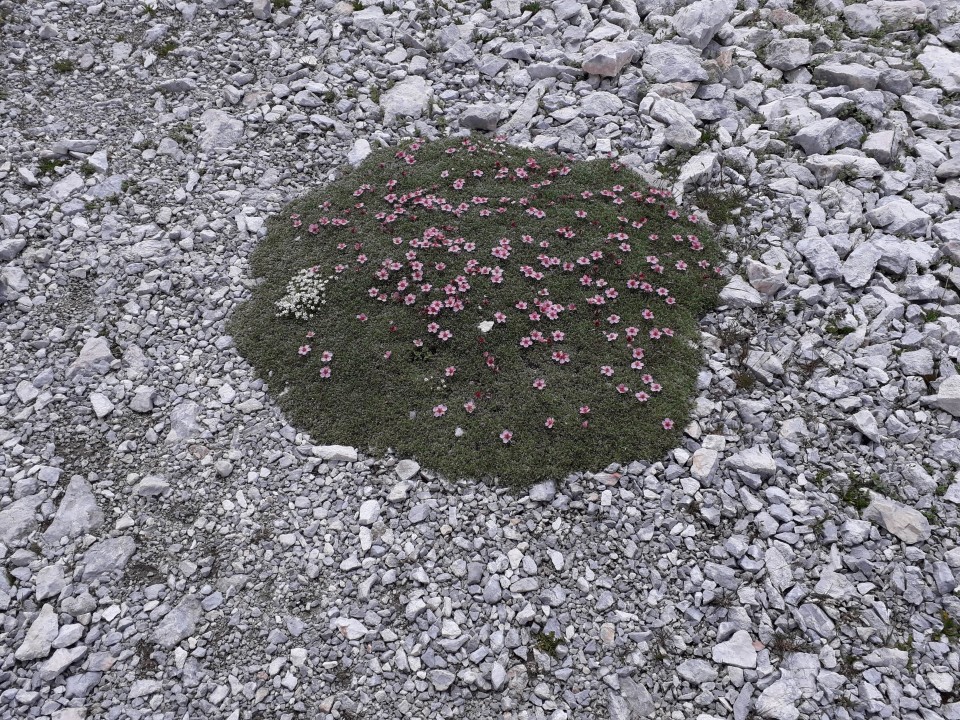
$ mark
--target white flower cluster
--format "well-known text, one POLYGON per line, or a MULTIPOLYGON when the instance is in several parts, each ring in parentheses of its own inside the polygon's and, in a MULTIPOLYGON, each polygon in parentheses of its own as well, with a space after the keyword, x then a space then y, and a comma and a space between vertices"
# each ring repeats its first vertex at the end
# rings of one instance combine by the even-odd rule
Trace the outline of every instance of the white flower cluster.
POLYGON ((292 316, 297 319, 306 320, 312 317, 326 303, 325 290, 328 283, 334 276, 323 277, 319 275, 320 266, 314 266, 300 271, 290 279, 286 289, 287 294, 275 304, 279 309, 277 317, 292 316))

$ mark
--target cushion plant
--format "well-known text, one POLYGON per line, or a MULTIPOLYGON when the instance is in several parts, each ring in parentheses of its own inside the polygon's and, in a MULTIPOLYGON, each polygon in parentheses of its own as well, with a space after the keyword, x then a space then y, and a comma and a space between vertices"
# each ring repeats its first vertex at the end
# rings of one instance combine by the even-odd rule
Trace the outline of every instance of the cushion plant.
POLYGON ((517 149, 498 140, 458 137, 430 143, 411 141, 399 148, 377 151, 338 181, 292 202, 271 224, 251 260, 253 274, 265 279, 233 316, 230 329, 241 352, 265 378, 291 421, 323 443, 349 444, 375 453, 391 449, 451 478, 482 478, 524 484, 642 458, 654 459, 676 444, 688 417, 700 359, 697 318, 715 302, 721 282, 717 247, 694 217, 677 208, 666 191, 645 186, 633 172, 614 161, 573 162, 545 152, 517 149))

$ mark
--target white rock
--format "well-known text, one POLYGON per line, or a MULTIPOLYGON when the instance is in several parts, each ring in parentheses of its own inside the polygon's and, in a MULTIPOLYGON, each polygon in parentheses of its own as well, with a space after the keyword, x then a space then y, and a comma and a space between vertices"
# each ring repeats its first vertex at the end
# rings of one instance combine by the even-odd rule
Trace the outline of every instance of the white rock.
POLYGON ((115 408, 115 406, 107 396, 101 393, 93 392, 90 396, 91 405, 97 418, 102 419, 111 413, 115 408))
POLYGON ((410 76, 397 84, 381 96, 380 104, 384 114, 384 125, 390 125, 400 116, 416 119, 420 118, 428 108, 432 97, 432 88, 422 76, 410 76))
POLYGON ((938 84, 948 93, 955 93, 960 91, 960 54, 955 53, 942 46, 927 45, 922 53, 917 57, 917 61, 938 84))
POLYGON ((411 481, 420 471, 420 465, 416 462, 410 459, 404 459, 399 461, 395 469, 398 479, 402 482, 411 481))
POLYGON ((763 299, 757 290, 749 284, 740 276, 736 275, 730 281, 721 291, 719 295, 720 302, 734 308, 741 308, 748 307, 755 308, 763 305, 763 299))
POLYGON ((730 639, 715 646, 712 651, 712 657, 715 662, 751 670, 757 666, 757 653, 749 633, 744 630, 738 630, 730 639))
POLYGON ((326 461, 331 463, 342 462, 355 462, 359 456, 356 449, 350 446, 334 445, 329 445, 327 446, 313 446, 313 455, 326 461))
POLYGON ((719 464, 719 453, 715 450, 701 447, 694 452, 691 461, 691 476, 699 481, 703 481, 709 479, 715 472, 719 464))
POLYGON ((234 148, 243 138, 244 130, 244 123, 240 120, 221 110, 213 109, 207 109, 200 117, 200 122, 205 127, 199 138, 199 143, 202 150, 206 151, 225 150, 234 148))
POLYGON ((360 507, 359 512, 359 523, 364 526, 369 526, 374 524, 380 516, 380 505, 377 500, 371 499, 363 502, 360 507))
POLYGON ((331 624, 334 627, 348 640, 358 640, 362 638, 369 632, 367 628, 356 619, 340 617, 334 619, 331 624))
POLYGON ((874 416, 868 409, 864 408, 857 412, 852 418, 853 425, 865 436, 874 442, 880 443, 881 439, 878 424, 874 416))
POLYGON ((363 160, 371 154, 371 147, 369 142, 365 139, 356 139, 353 146, 347 156, 347 160, 351 165, 356 166, 360 164, 363 160))
POLYGON ((766 477, 774 475, 776 471, 776 463, 770 452, 759 447, 751 447, 733 455, 726 460, 726 465, 735 469, 766 477))
POLYGON ((871 492, 871 502, 862 514, 863 519, 874 522, 907 544, 914 544, 930 538, 931 530, 928 520, 918 511, 878 494, 871 492))
POLYGON ((941 382, 938 388, 937 394, 926 398, 927 402, 942 410, 946 411, 955 417, 960 417, 960 375, 952 375, 941 382))

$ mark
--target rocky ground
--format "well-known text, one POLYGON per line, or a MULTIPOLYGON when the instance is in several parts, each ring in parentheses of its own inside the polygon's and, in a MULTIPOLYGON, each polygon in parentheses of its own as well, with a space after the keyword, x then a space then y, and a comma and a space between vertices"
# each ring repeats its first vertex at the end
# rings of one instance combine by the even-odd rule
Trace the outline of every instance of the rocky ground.
POLYGON ((795 1, 674 0, 421 2, 159 3, 1 1, 0 258, 0 718, 229 718, 698 718, 887 718, 960 719, 960 477, 960 211, 960 3, 954 0, 795 1), (653 465, 638 462, 537 486, 526 496, 477 484, 445 482, 408 460, 365 456, 290 428, 225 333, 225 320, 254 284, 245 262, 272 212, 377 145, 471 128, 583 158, 612 154, 709 211, 730 252, 731 281, 720 309, 703 320, 706 355, 696 412, 684 445, 653 465))

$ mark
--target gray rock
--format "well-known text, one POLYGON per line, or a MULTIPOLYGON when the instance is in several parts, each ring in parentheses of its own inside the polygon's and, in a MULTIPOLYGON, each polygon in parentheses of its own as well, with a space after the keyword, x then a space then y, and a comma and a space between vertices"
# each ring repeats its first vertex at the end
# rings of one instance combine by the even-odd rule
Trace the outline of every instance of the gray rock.
POLYGON ((132 495, 140 497, 156 497, 164 495, 170 492, 170 484, 163 476, 151 475, 143 478, 132 488, 132 495))
POLYGON ((761 717, 776 720, 797 720, 801 711, 795 706, 801 699, 803 694, 799 686, 785 672, 782 677, 764 689, 755 701, 754 708, 761 717))
POLYGON ((62 179, 53 184, 49 190, 48 195, 53 202, 63 202, 76 192, 84 187, 84 180, 78 173, 73 172, 62 179))
POLYGON ((169 445, 193 438, 201 432, 201 427, 197 419, 197 415, 200 409, 198 404, 190 399, 179 403, 170 413, 170 422, 171 428, 165 440, 169 445))
POLYGON ((556 495, 556 483, 552 480, 548 480, 536 484, 531 487, 528 493, 529 498, 535 502, 552 502, 556 495))
POLYGON ((810 62, 811 56, 811 45, 809 40, 802 38, 783 38, 773 40, 763 49, 766 54, 765 63, 770 66, 785 72, 794 70, 810 62))
POLYGON ((109 372, 110 365, 115 359, 110 349, 109 342, 106 337, 96 336, 86 341, 78 357, 68 368, 66 372, 66 379, 71 380, 95 374, 102 375, 109 372))
POLYGON ((136 550, 136 544, 133 538, 128 536, 120 536, 99 541, 90 547, 81 558, 80 563, 83 567, 81 579, 85 581, 104 578, 110 576, 115 577, 120 575, 136 550))
POLYGON ((495 131, 499 122, 502 110, 501 106, 489 103, 468 106, 460 118, 460 123, 461 127, 491 132, 495 131))
POLYGON ((184 78, 172 78, 161 81, 154 89, 164 94, 171 95, 179 95, 190 92, 196 89, 196 83, 192 80, 184 78))
POLYGON ((228 150, 236 147, 244 137, 244 123, 240 119, 233 117, 224 111, 216 109, 207 109, 200 117, 200 121, 204 128, 200 135, 199 142, 201 150, 206 151, 228 150))
POLYGON ((829 86, 845 86, 855 89, 876 90, 880 77, 880 72, 871 68, 855 63, 844 64, 836 63, 825 63, 816 67, 813 72, 813 81, 829 86))
POLYGON ((456 677, 453 673, 446 670, 437 669, 429 671, 429 679, 435 689, 442 692, 450 688, 455 681, 456 677))
POLYGON ((620 690, 627 707, 631 713, 629 717, 634 718, 643 718, 651 716, 656 710, 656 706, 651 695, 645 686, 637 682, 629 676, 620 678, 620 690))
POLYGON ((853 147, 858 146, 862 132, 862 127, 854 121, 842 121, 836 118, 828 118, 805 125, 794 135, 793 142, 800 147, 809 155, 826 153, 839 147, 853 147))
POLYGON ((712 657, 714 661, 723 664, 748 669, 756 668, 757 661, 757 653, 749 633, 743 630, 737 630, 730 639, 715 646, 712 651, 712 657))
POLYGON ((265 21, 270 19, 272 8, 272 0, 253 0, 252 7, 253 14, 256 19, 265 21))
POLYGON ((56 650, 53 655, 41 664, 38 669, 41 679, 46 682, 52 681, 60 675, 72 665, 87 655, 88 648, 82 645, 71 648, 61 648, 56 650))
POLYGON ((719 674, 712 664, 707 661, 699 659, 689 659, 677 666, 677 671, 680 676, 687 681, 698 685, 707 682, 713 682, 718 678, 719 674))
POLYGON ((57 614, 53 606, 45 603, 29 628, 23 641, 14 653, 15 658, 20 662, 24 662, 47 657, 51 651, 53 640, 58 636, 59 626, 57 614))
MULTIPOLYGON (((624 67, 632 62, 637 50, 636 46, 629 42, 601 42, 588 48, 584 53, 581 67, 585 73, 605 77, 616 77, 624 67)), ((579 13, 580 2, 574 2, 570 4, 577 7, 579 13)))
POLYGON ((695 47, 701 50, 707 46, 717 32, 732 16, 736 6, 734 0, 694 0, 696 1, 679 10, 670 21, 679 36, 685 38, 695 47))
POLYGON ((699 52, 692 47, 667 43, 648 46, 644 53, 642 69, 644 74, 655 83, 668 83, 680 81, 706 81, 709 77, 702 65, 699 52))
POLYGON ((181 642, 194 634, 202 613, 199 596, 194 595, 187 595, 168 613, 162 619, 153 632, 152 639, 158 645, 164 648, 173 648, 181 642))
POLYGON ((585 117, 616 116, 623 107, 623 102, 615 95, 611 93, 603 91, 598 91, 590 94, 584 98, 581 105, 582 113, 585 117))
POLYGON ((364 32, 375 31, 384 23, 384 12, 383 8, 377 5, 371 5, 351 14, 354 27, 364 32))
POLYGON ((138 413, 152 413, 154 400, 156 396, 155 390, 151 387, 144 385, 140 385, 134 389, 133 397, 130 402, 130 409, 138 413))
POLYGON ((927 376, 933 374, 934 368, 934 357, 930 350, 926 348, 921 348, 917 350, 904 352, 899 357, 900 368, 904 375, 923 376, 927 376))
POLYGON ((833 246, 825 239, 812 232, 805 236, 796 246, 801 255, 806 259, 818 281, 823 281, 840 278, 841 263, 840 258, 833 246))
POLYGON ((37 573, 34 579, 35 587, 34 595, 37 600, 42 600, 59 595, 67 583, 64 576, 63 566, 58 563, 41 568, 37 573))
POLYGON ((16 500, 0 510, 0 541, 9 546, 18 544, 27 538, 36 528, 38 524, 36 516, 38 506, 46 499, 44 494, 34 494, 16 500))
POLYGON ((26 246, 26 240, 21 238, 14 238, 0 241, 0 262, 8 262, 18 256, 26 246))
POLYGON ((842 266, 841 273, 845 282, 853 288, 860 288, 866 286, 873 274, 882 253, 876 244, 868 242, 859 245, 848 255, 842 266))
POLYGON ((70 480, 53 521, 43 534, 43 541, 49 545, 59 544, 64 538, 69 539, 94 531, 102 525, 104 516, 97 503, 90 484, 81 475, 74 475, 70 480))
POLYGON ((878 206, 866 213, 866 218, 874 227, 883 228, 885 232, 917 237, 924 237, 928 234, 932 224, 931 216, 917 208, 909 201, 901 197, 895 196, 888 198, 883 198, 879 201, 878 206))
POLYGON ((907 544, 914 544, 928 539, 931 533, 931 529, 928 521, 922 513, 876 493, 871 492, 871 502, 862 513, 863 519, 874 522, 907 544))
POLYGON ((852 33, 859 35, 870 35, 880 29, 881 25, 880 19, 876 12, 871 8, 864 4, 855 4, 844 7, 843 14, 846 24, 852 33))

